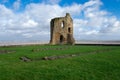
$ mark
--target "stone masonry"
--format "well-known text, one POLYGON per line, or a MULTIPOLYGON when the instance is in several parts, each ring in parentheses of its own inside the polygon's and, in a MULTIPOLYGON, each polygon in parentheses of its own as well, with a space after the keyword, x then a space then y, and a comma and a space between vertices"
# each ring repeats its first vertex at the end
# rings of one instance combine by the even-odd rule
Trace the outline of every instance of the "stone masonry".
POLYGON ((75 41, 73 37, 73 21, 69 13, 68 14, 67 12, 65 17, 60 17, 52 19, 50 23, 51 33, 50 45, 51 44, 53 45, 58 44, 74 44, 75 41))

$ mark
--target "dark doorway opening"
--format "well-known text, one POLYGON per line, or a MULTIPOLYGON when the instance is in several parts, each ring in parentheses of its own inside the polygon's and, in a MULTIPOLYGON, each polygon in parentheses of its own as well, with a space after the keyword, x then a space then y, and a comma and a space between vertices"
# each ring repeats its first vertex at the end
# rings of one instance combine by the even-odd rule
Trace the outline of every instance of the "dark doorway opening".
POLYGON ((64 39, 63 35, 60 35, 60 42, 61 44, 64 40, 64 39))
POLYGON ((71 32, 71 28, 68 28, 68 32, 70 33, 71 32))

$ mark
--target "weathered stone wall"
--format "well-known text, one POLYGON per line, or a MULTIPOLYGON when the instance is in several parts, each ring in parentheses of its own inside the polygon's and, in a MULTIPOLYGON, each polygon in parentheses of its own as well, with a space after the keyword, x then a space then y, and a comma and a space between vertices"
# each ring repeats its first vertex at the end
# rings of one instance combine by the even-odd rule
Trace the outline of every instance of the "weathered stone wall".
POLYGON ((51 35, 50 44, 74 44, 75 41, 73 37, 73 21, 69 13, 68 14, 67 12, 65 17, 61 17, 52 19, 50 23, 51 29, 51 35))

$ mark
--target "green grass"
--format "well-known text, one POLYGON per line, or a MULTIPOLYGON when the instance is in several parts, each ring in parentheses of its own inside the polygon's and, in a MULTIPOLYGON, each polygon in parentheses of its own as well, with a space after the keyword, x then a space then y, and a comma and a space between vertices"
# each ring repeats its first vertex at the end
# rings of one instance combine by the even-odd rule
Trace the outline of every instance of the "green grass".
POLYGON ((40 45, 35 45, 31 46, 18 46, 4 47, 0 47, 0 50, 13 50, 16 52, 5 54, 0 54, 0 80, 120 80, 120 46, 82 46, 78 45, 73 46, 67 45, 60 46, 40 45), (45 60, 26 62, 24 62, 19 59, 22 56, 27 56, 33 59, 40 58, 47 56, 63 55, 65 54, 81 54, 80 56, 65 58, 61 59, 44 61, 45 60), (87 53, 92 52, 98 50, 104 50, 106 49, 111 49, 108 51, 101 52, 94 54, 89 54, 87 53), (40 49, 40 50, 36 52, 32 52, 33 49, 40 49), (64 48, 66 49, 58 50, 54 50, 58 48, 64 48), (49 50, 44 50, 46 48, 49 50))

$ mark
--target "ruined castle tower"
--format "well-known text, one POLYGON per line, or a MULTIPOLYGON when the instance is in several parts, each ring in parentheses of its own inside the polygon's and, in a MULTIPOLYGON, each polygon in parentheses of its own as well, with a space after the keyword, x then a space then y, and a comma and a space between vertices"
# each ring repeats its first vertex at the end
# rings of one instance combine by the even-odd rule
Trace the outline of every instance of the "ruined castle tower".
POLYGON ((66 13, 66 16, 64 17, 55 18, 51 20, 50 25, 51 31, 51 35, 50 44, 54 44, 52 45, 57 44, 74 44, 75 41, 73 37, 73 21, 69 13, 66 13))

